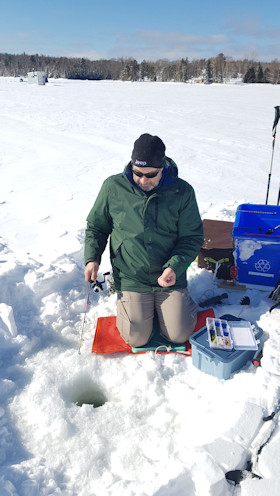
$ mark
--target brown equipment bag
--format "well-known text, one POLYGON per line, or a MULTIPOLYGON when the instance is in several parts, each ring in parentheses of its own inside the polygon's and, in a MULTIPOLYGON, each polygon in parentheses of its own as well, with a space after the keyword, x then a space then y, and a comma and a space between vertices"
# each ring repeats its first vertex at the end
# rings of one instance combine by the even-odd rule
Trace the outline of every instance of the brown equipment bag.
POLYGON ((198 267, 212 271, 218 279, 228 280, 232 279, 231 268, 234 264, 233 249, 234 251, 234 242, 231 234, 233 226, 233 222, 203 219, 204 237, 204 243, 198 255, 198 267))

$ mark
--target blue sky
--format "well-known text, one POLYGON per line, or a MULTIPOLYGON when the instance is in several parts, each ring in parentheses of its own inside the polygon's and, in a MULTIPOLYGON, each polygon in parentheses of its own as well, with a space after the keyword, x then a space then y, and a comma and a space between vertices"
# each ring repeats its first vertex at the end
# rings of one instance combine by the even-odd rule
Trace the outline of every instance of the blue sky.
POLYGON ((187 57, 191 60, 195 58, 207 58, 222 53, 235 59, 248 57, 260 61, 269 61, 280 57, 280 23, 279 0, 254 0, 191 0, 98 0, 0 0, 0 52, 15 53, 36 53, 55 56, 84 57, 92 59, 106 58, 133 57, 138 61, 164 58, 172 60, 187 57))

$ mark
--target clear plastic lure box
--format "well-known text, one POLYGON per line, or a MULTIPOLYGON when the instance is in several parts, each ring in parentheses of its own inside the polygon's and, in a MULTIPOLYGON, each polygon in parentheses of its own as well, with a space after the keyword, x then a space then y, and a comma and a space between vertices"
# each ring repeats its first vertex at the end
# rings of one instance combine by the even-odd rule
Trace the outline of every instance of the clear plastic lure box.
POLYGON ((233 342, 228 321, 216 318, 211 318, 207 317, 206 321, 208 336, 208 340, 211 348, 219 349, 224 350, 229 350, 229 351, 233 349, 233 342))
POLYGON ((258 348, 253 329, 249 321, 229 321, 222 319, 208 317, 206 320, 207 331, 208 335, 208 341, 211 348, 222 350, 227 351, 225 350, 231 351, 232 349, 239 350, 257 350, 258 348))

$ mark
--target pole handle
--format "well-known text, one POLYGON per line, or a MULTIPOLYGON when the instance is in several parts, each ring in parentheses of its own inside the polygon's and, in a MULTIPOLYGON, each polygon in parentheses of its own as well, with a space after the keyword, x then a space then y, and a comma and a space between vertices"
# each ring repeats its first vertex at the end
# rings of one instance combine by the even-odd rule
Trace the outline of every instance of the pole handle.
POLYGON ((274 107, 275 109, 275 117, 272 129, 272 136, 275 137, 276 135, 276 129, 279 121, 280 115, 280 106, 276 106, 274 107))
POLYGON ((276 131, 280 116, 280 106, 276 106, 274 107, 275 111, 275 116, 272 129, 272 152, 271 159, 270 170, 268 178, 267 192, 266 195, 266 206, 268 202, 269 191, 270 187, 270 182, 272 169, 274 153, 275 139, 276 135, 276 131))

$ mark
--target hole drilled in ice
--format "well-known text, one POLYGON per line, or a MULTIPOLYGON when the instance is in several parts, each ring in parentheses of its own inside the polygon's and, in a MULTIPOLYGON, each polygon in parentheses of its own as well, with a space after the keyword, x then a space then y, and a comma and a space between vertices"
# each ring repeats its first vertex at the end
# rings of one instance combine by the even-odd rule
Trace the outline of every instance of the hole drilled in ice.
POLYGON ((96 387, 96 388, 91 390, 85 391, 79 395, 78 396, 75 402, 76 405, 81 407, 84 404, 88 404, 93 405, 94 409, 104 405, 107 401, 107 399, 103 392, 96 387))
POLYGON ((103 406, 108 400, 105 394, 100 386, 93 381, 90 377, 85 377, 84 376, 75 379, 71 386, 65 387, 65 394, 70 401, 80 407, 86 404, 92 405, 95 409, 96 408, 103 406))

